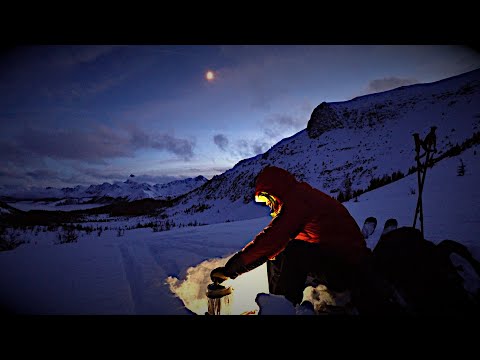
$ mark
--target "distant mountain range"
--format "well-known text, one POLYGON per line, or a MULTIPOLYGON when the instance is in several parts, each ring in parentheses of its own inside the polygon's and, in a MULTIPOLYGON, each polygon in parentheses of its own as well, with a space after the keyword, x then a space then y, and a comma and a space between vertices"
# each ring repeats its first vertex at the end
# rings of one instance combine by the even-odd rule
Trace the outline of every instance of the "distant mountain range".
POLYGON ((69 204, 82 203, 92 199, 119 198, 130 201, 148 198, 164 200, 164 199, 173 198, 186 193, 209 181, 205 177, 201 176, 180 180, 176 180, 168 183, 151 185, 147 183, 140 183, 135 181, 133 176, 132 176, 124 182, 105 183, 98 185, 83 186, 79 185, 72 188, 68 187, 59 189, 50 187, 19 191, 1 194, 6 198, 20 200, 61 199, 65 199, 64 203, 69 204))

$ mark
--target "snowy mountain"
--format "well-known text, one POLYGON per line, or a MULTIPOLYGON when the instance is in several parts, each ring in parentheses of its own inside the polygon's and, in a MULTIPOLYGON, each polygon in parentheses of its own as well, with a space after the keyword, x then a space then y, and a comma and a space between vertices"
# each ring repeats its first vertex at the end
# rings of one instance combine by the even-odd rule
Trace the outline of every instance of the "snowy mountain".
POLYGON ((79 203, 96 198, 122 198, 131 201, 147 198, 160 199, 165 199, 169 197, 176 197, 192 190, 208 181, 205 177, 201 176, 181 180, 177 180, 164 184, 159 184, 151 185, 147 183, 141 183, 134 181, 132 176, 124 182, 117 181, 112 184, 105 182, 99 185, 91 185, 87 187, 79 185, 72 188, 67 187, 60 189, 49 187, 44 189, 36 188, 28 190, 5 193, 1 194, 14 199, 68 199, 67 204, 79 203))
POLYGON ((198 177, 181 180, 174 181, 164 184, 157 184, 153 186, 154 191, 158 194, 162 194, 161 197, 175 197, 188 192, 202 185, 208 181, 205 177, 201 176, 196 176, 198 177))
POLYGON ((345 191, 360 194, 372 188, 372 182, 395 174, 408 175, 416 164, 413 133, 418 133, 423 139, 432 126, 436 126, 437 148, 436 158, 441 159, 447 155, 459 154, 458 146, 466 142, 470 145, 479 141, 480 121, 480 69, 464 74, 432 83, 407 86, 384 92, 359 97, 343 102, 322 103, 314 109, 306 129, 279 142, 266 152, 239 162, 231 169, 220 175, 215 176, 209 181, 190 193, 177 205, 166 212, 177 222, 189 223, 193 218, 202 223, 212 223, 255 218, 267 214, 267 210, 253 202, 253 179, 265 165, 279 166, 295 174, 298 180, 305 181, 336 198, 345 191))
POLYGON ((0 202, 0 217, 3 215, 19 213, 21 211, 1 201, 0 202))

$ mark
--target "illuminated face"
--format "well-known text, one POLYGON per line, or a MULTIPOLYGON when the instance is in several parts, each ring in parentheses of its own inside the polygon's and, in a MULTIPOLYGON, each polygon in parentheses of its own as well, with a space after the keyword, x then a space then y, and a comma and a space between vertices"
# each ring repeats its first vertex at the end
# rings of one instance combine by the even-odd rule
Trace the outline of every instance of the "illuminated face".
POLYGON ((255 196, 255 200, 256 202, 260 202, 269 203, 269 195, 266 193, 263 192, 258 195, 255 196))
POLYGON ((262 202, 269 206, 272 212, 270 215, 274 218, 278 213, 280 209, 279 208, 278 200, 273 196, 265 192, 263 192, 255 196, 255 201, 258 202, 262 202))

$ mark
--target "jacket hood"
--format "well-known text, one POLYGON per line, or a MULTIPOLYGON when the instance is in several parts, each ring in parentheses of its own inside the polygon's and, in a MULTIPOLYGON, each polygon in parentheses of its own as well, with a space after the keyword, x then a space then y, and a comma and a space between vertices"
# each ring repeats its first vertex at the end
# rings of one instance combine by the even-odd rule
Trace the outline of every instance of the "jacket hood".
POLYGON ((266 192, 274 196, 281 201, 282 201, 287 193, 292 189, 294 185, 298 183, 293 174, 281 168, 273 166, 268 166, 261 171, 257 177, 255 185, 255 196, 262 192, 266 192))

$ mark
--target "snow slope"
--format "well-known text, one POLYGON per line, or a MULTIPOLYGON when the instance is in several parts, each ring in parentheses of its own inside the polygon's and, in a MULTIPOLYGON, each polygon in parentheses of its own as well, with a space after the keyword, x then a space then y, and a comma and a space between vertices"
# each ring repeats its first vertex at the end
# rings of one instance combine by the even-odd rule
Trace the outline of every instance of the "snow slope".
POLYGON ((168 210, 167 214, 178 223, 188 223, 195 219, 203 223, 209 223, 256 218, 264 213, 253 203, 253 180, 260 170, 267 165, 279 166, 295 174, 298 180, 307 181, 313 186, 336 197, 345 188, 344 181, 348 176, 352 183, 352 191, 367 189, 371 180, 400 171, 405 175, 411 167, 416 165, 413 134, 418 132, 423 139, 432 126, 436 126, 438 157, 456 144, 460 144, 480 131, 480 69, 471 72, 433 83, 408 86, 380 93, 359 97, 349 101, 328 103, 323 111, 314 110, 307 128, 288 138, 282 140, 265 153, 241 161, 231 169, 217 176, 190 193, 176 206, 168 210))

